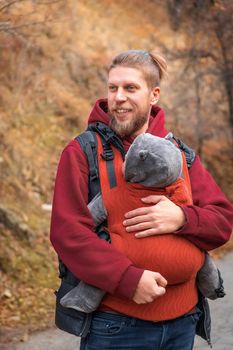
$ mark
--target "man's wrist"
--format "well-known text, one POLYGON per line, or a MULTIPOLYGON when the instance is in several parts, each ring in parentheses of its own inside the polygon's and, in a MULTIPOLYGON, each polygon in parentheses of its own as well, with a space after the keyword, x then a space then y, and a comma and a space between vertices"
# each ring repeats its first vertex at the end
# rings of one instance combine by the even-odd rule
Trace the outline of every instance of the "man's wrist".
POLYGON ((173 233, 179 233, 183 230, 186 225, 188 221, 187 218, 185 211, 183 210, 183 206, 179 206, 179 207, 181 214, 180 224, 179 228, 173 233))
POLYGON ((144 271, 144 269, 138 268, 132 265, 128 267, 128 268, 123 275, 121 279, 119 284, 114 293, 115 294, 122 297, 122 296, 128 298, 128 299, 132 299, 140 279, 144 271))

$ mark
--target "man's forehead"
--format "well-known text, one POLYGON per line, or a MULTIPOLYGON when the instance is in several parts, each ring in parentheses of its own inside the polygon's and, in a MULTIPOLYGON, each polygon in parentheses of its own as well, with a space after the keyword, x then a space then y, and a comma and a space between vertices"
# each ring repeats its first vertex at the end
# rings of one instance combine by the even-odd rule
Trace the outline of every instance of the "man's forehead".
POLYGON ((143 73, 140 69, 136 68, 118 66, 110 70, 108 78, 108 83, 111 84, 131 84, 139 84, 145 82, 145 79, 143 73))

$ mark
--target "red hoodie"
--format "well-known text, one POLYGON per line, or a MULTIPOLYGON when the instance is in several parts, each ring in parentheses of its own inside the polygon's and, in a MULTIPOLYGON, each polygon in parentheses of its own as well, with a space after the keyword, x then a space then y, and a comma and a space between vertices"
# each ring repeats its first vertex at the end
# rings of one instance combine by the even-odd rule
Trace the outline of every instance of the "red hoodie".
MULTIPOLYGON (((57 253, 71 272, 85 282, 96 286, 112 294, 132 298, 140 278, 144 270, 135 266, 129 259, 104 240, 100 240, 93 231, 94 223, 87 207, 88 197, 88 166, 86 157, 77 141, 72 140, 63 151, 59 163, 55 185, 51 223, 51 241, 57 253)), ((227 242, 230 237, 233 224, 233 207, 216 184, 211 176, 202 166, 197 155, 190 171, 190 176, 194 205, 181 206, 186 216, 186 224, 173 234, 178 234, 188 239, 199 247, 208 250, 216 248, 227 242)), ((149 127, 147 132, 162 137, 166 135, 167 131, 164 126, 164 113, 157 105, 152 111, 149 127)), ((98 121, 108 124, 107 105, 106 100, 98 100, 95 105, 90 115, 88 123, 93 123, 98 121)), ((133 140, 124 140, 124 144, 126 151, 133 140)))

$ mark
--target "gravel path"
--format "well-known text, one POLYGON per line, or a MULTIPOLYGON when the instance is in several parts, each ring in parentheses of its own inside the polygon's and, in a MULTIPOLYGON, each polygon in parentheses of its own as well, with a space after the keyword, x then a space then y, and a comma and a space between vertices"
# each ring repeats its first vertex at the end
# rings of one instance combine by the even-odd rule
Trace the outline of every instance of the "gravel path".
MULTIPOLYGON (((215 301, 210 301, 210 305, 212 317, 212 341, 214 350, 233 350, 233 271, 233 252, 229 253, 216 264, 219 266, 223 276, 226 291, 227 295, 222 299, 215 301)), ((79 350, 79 338, 68 334, 57 329, 51 329, 46 331, 33 333, 27 341, 12 345, 9 344, 3 347, 0 346, 0 350, 79 350)), ((195 350, 206 350, 210 348, 206 342, 197 336, 195 346, 195 350)))
MULTIPOLYGON (((210 301, 211 314, 212 320, 212 344, 214 350, 233 350, 233 252, 226 255, 221 261, 217 262, 217 264, 221 271, 224 281, 225 290, 227 295, 223 299, 219 299, 215 301, 210 301)), ((202 338, 197 337, 195 350, 205 350, 210 349, 206 342, 201 339, 202 338)))

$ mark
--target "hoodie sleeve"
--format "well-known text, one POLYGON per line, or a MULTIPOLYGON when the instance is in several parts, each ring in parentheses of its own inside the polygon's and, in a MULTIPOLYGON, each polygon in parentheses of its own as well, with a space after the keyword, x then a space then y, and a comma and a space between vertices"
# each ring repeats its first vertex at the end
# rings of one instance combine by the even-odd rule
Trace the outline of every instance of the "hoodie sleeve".
POLYGON ((233 225, 233 207, 215 182, 212 177, 202 165, 198 156, 196 156, 195 160, 189 172, 193 197, 193 205, 181 206, 186 216, 186 224, 179 230, 175 233, 183 236, 188 239, 199 247, 206 250, 212 250, 226 243, 230 238, 233 225))
POLYGON ((81 148, 78 142, 74 140, 69 143, 62 153, 58 167, 55 184, 51 222, 50 238, 55 250, 64 263, 73 274, 85 282, 100 288, 110 293, 114 293, 125 297, 132 298, 140 278, 144 270, 135 267, 129 259, 104 240, 100 239, 93 231, 94 223, 87 207, 88 195, 88 166, 86 157, 81 148))

